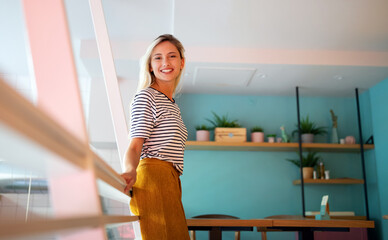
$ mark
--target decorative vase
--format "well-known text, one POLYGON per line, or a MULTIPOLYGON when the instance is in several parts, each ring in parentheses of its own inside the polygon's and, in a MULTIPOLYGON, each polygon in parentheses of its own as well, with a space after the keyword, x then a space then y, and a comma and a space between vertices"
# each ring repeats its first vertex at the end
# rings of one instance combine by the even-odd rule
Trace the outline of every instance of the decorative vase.
POLYGON ((314 168, 312 167, 304 167, 302 168, 303 174, 303 179, 311 179, 313 178, 313 174, 314 168))
POLYGON ((332 130, 331 143, 335 143, 338 144, 339 142, 337 130, 338 129, 333 127, 332 130))
POLYGON ((302 143, 313 143, 314 139, 314 134, 308 133, 303 134, 301 135, 302 141, 302 143))
POLYGON ((262 132, 254 132, 252 133, 251 134, 251 141, 254 142, 264 142, 264 133, 262 132))
POLYGON ((207 130, 197 130, 196 133, 196 140, 199 141, 210 141, 210 132, 207 130))

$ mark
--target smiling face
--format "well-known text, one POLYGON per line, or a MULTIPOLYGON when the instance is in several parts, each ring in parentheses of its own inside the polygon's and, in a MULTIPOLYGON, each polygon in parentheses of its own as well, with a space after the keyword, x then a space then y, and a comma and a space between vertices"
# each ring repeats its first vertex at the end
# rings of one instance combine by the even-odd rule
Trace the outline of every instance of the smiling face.
POLYGON ((184 66, 184 59, 182 59, 178 50, 176 46, 168 41, 164 41, 157 45, 153 50, 151 55, 150 66, 150 71, 154 74, 156 83, 159 81, 175 83, 176 79, 179 75, 184 66))

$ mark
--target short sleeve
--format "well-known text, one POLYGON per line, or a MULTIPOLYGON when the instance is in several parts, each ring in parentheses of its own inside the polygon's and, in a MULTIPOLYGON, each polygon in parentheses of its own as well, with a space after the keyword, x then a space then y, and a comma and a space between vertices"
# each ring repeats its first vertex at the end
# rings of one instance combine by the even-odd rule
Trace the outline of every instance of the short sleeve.
POLYGON ((131 106, 131 117, 130 138, 149 138, 153 129, 155 121, 155 105, 153 97, 149 92, 142 91, 136 95, 131 106))

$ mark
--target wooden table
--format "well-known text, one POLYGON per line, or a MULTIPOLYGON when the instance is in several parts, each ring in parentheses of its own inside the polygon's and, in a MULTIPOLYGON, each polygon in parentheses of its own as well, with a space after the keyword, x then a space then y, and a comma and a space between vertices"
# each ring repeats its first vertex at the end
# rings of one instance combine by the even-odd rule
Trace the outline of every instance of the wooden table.
POLYGON ((266 218, 267 219, 273 219, 273 226, 268 228, 268 230, 294 231, 300 232, 300 239, 306 240, 314 239, 314 231, 349 231, 350 228, 374 228, 375 226, 374 221, 360 220, 343 220, 339 219, 323 220, 317 220, 308 218, 304 218, 301 216, 284 215, 282 216, 277 216, 266 218))
POLYGON ((281 215, 283 216, 275 216, 271 218, 246 220, 242 219, 187 219, 189 230, 209 230, 209 240, 222 240, 222 228, 227 227, 234 227, 243 231, 247 227, 256 227, 258 231, 296 231, 300 232, 300 239, 307 240, 314 239, 314 231, 349 231, 350 228, 374 228, 375 226, 374 221, 358 220, 342 220, 338 219, 326 220, 319 220, 304 218, 300 216, 281 215))
POLYGON ((189 230, 196 230, 209 231, 209 240, 222 240, 222 231, 253 231, 253 227, 260 227, 264 228, 273 226, 273 220, 261 219, 243 220, 245 219, 200 219, 187 219, 187 222, 189 230))

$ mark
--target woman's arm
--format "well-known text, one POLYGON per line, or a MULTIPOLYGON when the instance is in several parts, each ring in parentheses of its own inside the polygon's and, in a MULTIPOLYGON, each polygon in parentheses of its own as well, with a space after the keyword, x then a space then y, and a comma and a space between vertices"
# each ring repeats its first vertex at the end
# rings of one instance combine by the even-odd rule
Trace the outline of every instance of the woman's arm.
POLYGON ((144 142, 144 138, 132 138, 130 142, 125 154, 124 159, 124 171, 121 175, 124 179, 127 184, 127 185, 124 190, 125 193, 129 193, 130 190, 135 183, 137 174, 136 175, 136 170, 139 163, 142 147, 144 142))

